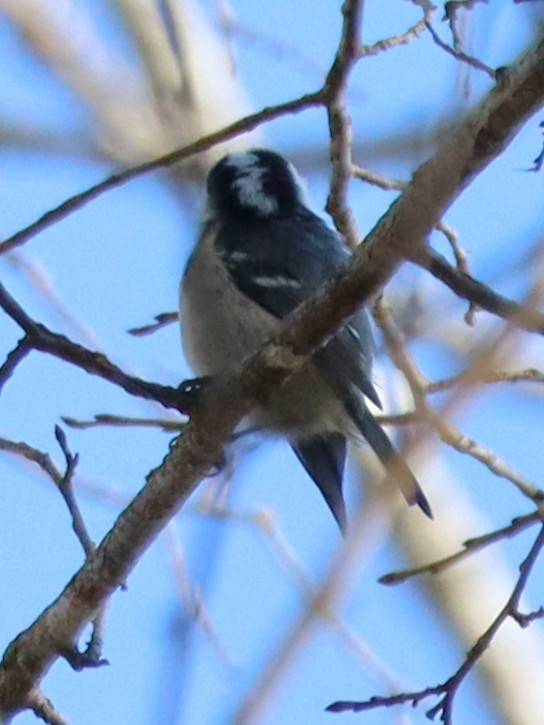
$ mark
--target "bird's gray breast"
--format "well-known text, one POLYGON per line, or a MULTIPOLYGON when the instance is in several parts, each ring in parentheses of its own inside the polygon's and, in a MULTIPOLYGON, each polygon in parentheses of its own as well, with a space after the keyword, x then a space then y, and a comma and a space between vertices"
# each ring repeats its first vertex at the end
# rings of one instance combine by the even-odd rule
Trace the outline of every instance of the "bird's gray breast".
POLYGON ((246 297, 233 283, 227 270, 214 249, 214 232, 203 230, 206 237, 202 239, 189 261, 181 284, 180 295, 180 309, 183 347, 188 362, 198 376, 237 371, 245 359, 262 345, 279 327, 279 321, 246 297))

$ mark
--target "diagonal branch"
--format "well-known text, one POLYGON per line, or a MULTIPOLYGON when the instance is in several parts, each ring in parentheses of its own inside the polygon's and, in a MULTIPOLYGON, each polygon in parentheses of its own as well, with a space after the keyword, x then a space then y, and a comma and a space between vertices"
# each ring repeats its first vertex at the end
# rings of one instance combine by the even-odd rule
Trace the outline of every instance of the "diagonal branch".
POLYGON ((385 585, 398 585, 413 577, 427 573, 434 575, 472 555, 495 543, 515 536, 536 524, 541 523, 543 517, 539 509, 528 514, 516 518, 508 525, 489 533, 468 539, 462 543, 463 548, 452 554, 439 560, 420 566, 394 572, 381 576, 378 581, 385 585))
POLYGON ((413 261, 448 286, 455 294, 508 321, 523 329, 544 335, 544 315, 528 306, 517 303, 499 294, 458 268, 452 267, 445 258, 429 247, 425 247, 413 257, 413 261))
POLYGON ((32 348, 32 347, 27 336, 24 336, 17 344, 15 348, 8 354, 5 361, 0 367, 0 394, 4 385, 11 376, 12 376, 20 362, 28 355, 32 348))
POLYGON ((130 394, 156 401, 169 408, 173 408, 186 413, 190 406, 190 397, 179 390, 171 387, 149 382, 129 375, 116 366, 102 353, 92 351, 85 347, 75 343, 65 336, 51 331, 45 326, 31 318, 8 292, 0 282, 0 307, 26 332, 25 336, 18 345, 8 356, 5 362, 0 368, 0 388, 11 373, 18 362, 32 349, 47 353, 79 367, 88 373, 96 375, 119 386, 130 394))
POLYGON ((273 106, 267 107, 258 112, 245 117, 213 133, 207 135, 190 144, 158 158, 113 174, 104 180, 82 192, 68 199, 57 207, 48 211, 37 220, 0 243, 0 255, 12 250, 77 210, 81 209, 89 203, 103 194, 147 173, 168 167, 208 149, 218 143, 229 140, 256 128, 261 124, 289 113, 298 113, 309 107, 322 104, 322 90, 273 106))

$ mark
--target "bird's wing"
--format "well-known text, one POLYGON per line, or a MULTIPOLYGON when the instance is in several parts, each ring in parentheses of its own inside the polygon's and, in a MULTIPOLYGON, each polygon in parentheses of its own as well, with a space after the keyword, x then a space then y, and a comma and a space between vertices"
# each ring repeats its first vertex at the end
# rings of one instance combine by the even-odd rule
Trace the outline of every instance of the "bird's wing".
MULTIPOLYGON (((276 317, 282 319, 314 293, 348 262, 350 254, 338 235, 313 213, 302 207, 296 216, 286 218, 232 222, 224 226, 216 239, 216 251, 222 260, 233 282, 244 295, 276 317)), ((344 327, 317 352, 314 359, 323 376, 344 396, 349 394, 349 388, 354 385, 381 408, 378 395, 369 378, 372 361, 372 344, 370 328, 366 312, 360 309, 344 327)))

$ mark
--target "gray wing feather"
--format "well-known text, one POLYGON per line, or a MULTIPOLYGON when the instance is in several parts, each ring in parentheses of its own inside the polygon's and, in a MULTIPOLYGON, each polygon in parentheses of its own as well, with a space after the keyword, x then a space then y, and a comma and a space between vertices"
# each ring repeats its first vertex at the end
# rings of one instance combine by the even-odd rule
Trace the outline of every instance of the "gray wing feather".
MULTIPOLYGON (((238 289, 261 307, 280 319, 285 317, 323 285, 349 261, 350 254, 339 236, 325 225, 321 219, 302 206, 296 217, 248 221, 244 221, 242 229, 234 221, 220 229, 216 242, 216 249, 238 289)), ((341 397, 349 396, 353 385, 381 408, 379 397, 370 380, 372 360, 372 343, 370 327, 366 310, 360 309, 343 328, 316 353, 315 361, 324 378, 333 385, 341 397)))

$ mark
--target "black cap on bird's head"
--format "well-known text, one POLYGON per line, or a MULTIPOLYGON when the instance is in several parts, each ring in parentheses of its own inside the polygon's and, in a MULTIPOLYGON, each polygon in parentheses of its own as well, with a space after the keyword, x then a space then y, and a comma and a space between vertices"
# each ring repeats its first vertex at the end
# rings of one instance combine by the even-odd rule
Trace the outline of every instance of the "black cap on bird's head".
POLYGON ((229 154, 222 159, 210 170, 207 181, 208 201, 208 209, 211 214, 227 217, 259 219, 284 217, 293 214, 298 206, 305 205, 305 197, 300 178, 292 164, 275 152, 265 149, 254 149, 249 151, 229 154))

